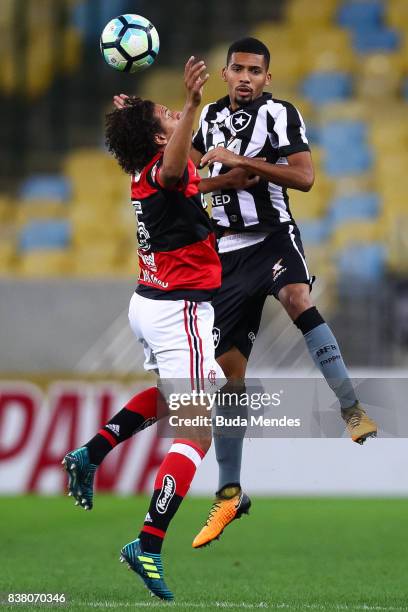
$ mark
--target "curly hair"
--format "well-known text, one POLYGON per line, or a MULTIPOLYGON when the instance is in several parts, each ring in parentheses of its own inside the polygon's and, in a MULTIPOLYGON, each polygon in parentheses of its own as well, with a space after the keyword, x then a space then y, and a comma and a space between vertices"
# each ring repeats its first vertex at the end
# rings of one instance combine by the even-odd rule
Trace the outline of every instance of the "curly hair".
POLYGON ((159 147, 156 143, 154 137, 161 129, 160 121, 154 115, 155 104, 149 100, 144 100, 138 97, 129 97, 126 101, 124 108, 115 110, 106 116, 106 145, 108 149, 114 156, 124 171, 130 174, 141 171, 158 151, 159 147))

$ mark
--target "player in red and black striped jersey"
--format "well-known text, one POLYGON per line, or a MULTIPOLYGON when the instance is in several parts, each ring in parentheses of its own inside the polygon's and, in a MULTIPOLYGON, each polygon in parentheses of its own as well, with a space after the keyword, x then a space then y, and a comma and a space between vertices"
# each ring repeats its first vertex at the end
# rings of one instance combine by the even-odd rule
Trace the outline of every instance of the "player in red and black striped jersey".
POLYGON ((206 204, 199 190, 200 178, 193 163, 189 160, 182 178, 171 190, 163 188, 160 177, 163 166, 163 153, 159 152, 143 170, 140 174, 132 179, 132 200, 138 224, 139 285, 137 289, 138 294, 150 299, 187 299, 201 301, 210 299, 220 284, 220 262, 215 250, 215 239, 210 220, 204 208, 206 204))
MULTIPOLYGON (((228 184, 232 187, 255 182, 244 171, 234 171, 222 177, 201 180, 189 158, 194 118, 207 78, 204 63, 191 57, 185 68, 186 103, 182 112, 172 112, 162 105, 138 98, 129 98, 123 109, 114 111, 107 116, 107 145, 125 171, 132 175, 132 199, 138 222, 140 273, 139 284, 131 299, 129 313, 131 327, 145 349, 147 369, 155 369, 163 380, 186 379, 192 392, 203 390, 206 383, 214 381, 216 366, 213 336, 214 313, 210 300, 221 284, 221 265, 215 249, 215 240, 201 193, 228 184)), ((152 594, 166 600, 174 599, 164 580, 161 547, 168 527, 190 486, 197 468, 211 444, 211 427, 205 421, 199 429, 190 429, 174 441, 156 476, 153 495, 139 537, 122 548, 120 557, 140 576, 152 594)), ((66 455, 63 462, 69 476, 69 491, 83 508, 90 510, 93 505, 93 479, 97 467, 112 448, 164 415, 167 407, 159 390, 155 386, 136 396, 118 413, 84 446, 66 455)))

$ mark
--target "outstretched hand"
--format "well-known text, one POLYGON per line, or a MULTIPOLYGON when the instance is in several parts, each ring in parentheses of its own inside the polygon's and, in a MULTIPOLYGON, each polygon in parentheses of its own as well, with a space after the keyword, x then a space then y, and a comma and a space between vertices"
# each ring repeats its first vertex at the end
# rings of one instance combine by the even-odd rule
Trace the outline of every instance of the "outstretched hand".
POLYGON ((113 98, 113 102, 116 109, 121 110, 126 106, 127 101, 129 98, 129 96, 125 94, 118 94, 120 95, 115 95, 113 98))
POLYGON ((187 93, 187 102, 190 102, 194 106, 198 106, 201 102, 204 84, 206 83, 209 77, 209 74, 205 72, 207 68, 204 61, 197 60, 194 56, 190 57, 185 66, 184 77, 184 81, 187 93))

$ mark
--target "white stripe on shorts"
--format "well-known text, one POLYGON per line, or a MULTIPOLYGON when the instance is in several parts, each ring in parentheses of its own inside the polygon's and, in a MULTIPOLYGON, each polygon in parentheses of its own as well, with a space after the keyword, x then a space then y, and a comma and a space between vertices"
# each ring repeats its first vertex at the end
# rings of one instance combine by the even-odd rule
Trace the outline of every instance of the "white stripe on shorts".
POLYGON ((308 268, 305 259, 299 249, 296 243, 295 238, 293 231, 294 227, 293 225, 289 225, 289 234, 292 241, 294 247, 298 253, 301 259, 305 269, 308 280, 310 280, 310 276, 308 268))
POLYGON ((173 452, 181 454, 185 456, 191 460, 197 468, 199 467, 202 459, 199 453, 191 446, 186 444, 180 443, 173 443, 169 450, 169 453, 173 452))
POLYGON ((204 363, 202 340, 198 329, 197 308, 197 303, 193 302, 185 301, 184 312, 185 332, 186 330, 190 353, 190 374, 192 390, 201 390, 204 386, 203 361, 204 363))

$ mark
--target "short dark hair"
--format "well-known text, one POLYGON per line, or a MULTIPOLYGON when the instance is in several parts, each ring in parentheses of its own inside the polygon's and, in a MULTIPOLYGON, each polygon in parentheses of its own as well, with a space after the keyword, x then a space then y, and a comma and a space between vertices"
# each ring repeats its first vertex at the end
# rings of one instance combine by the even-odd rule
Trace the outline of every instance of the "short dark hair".
POLYGON ((110 153, 112 153, 124 171, 130 174, 141 171, 153 157, 157 154, 159 147, 155 141, 155 135, 162 130, 159 119, 154 116, 155 104, 149 100, 144 100, 138 97, 129 97, 126 101, 124 108, 115 110, 106 116, 106 145, 110 153))
POLYGON ((251 37, 247 37, 239 40, 231 44, 228 50, 227 55, 227 66, 231 59, 232 54, 238 52, 255 54, 264 56, 267 68, 269 67, 270 59, 270 53, 266 45, 259 40, 251 37))

